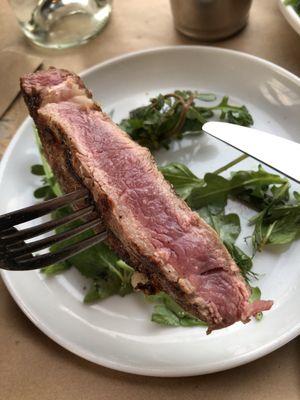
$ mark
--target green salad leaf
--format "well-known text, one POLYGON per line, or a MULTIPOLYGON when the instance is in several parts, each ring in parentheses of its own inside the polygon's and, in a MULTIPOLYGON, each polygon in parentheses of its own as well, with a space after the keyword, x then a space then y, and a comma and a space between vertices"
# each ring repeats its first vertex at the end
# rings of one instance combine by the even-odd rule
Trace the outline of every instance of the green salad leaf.
POLYGON ((230 254, 238 266, 245 280, 249 282, 251 278, 256 277, 252 270, 253 263, 251 257, 241 250, 235 243, 240 234, 241 230, 240 219, 238 215, 233 213, 229 214, 225 214, 223 209, 219 214, 215 214, 215 209, 213 206, 212 211, 210 206, 207 206, 200 209, 199 212, 200 216, 217 232, 230 254))
POLYGON ((230 178, 228 179, 214 173, 209 173, 205 174, 204 179, 205 184, 200 187, 193 188, 190 195, 187 199, 188 204, 193 208, 199 208, 205 205, 212 204, 218 204, 222 209, 227 203, 228 196, 242 200, 249 205, 264 208, 267 204, 267 198, 265 195, 270 185, 284 184, 288 181, 277 175, 265 171, 260 165, 257 171, 239 171, 232 173, 230 178))
POLYGON ((253 124, 252 118, 245 106, 238 106, 229 104, 228 96, 224 96, 218 104, 210 107, 206 106, 203 102, 212 102, 216 100, 216 95, 209 93, 200 93, 196 91, 178 91, 164 95, 160 94, 156 97, 151 99, 149 104, 130 111, 129 117, 122 120, 120 125, 132 138, 140 144, 147 147, 152 151, 162 148, 168 149, 173 140, 180 140, 187 135, 197 135, 202 133, 202 125, 210 118, 217 116, 222 120, 241 125, 248 126, 253 124))
MULTIPOLYGON (((257 287, 251 287, 251 295, 249 299, 249 302, 252 303, 256 301, 261 299, 261 290, 257 287)), ((262 319, 264 313, 260 312, 255 315, 256 320, 259 321, 262 319)))
POLYGON ((190 327, 195 326, 206 326, 205 323, 186 312, 167 294, 163 292, 159 292, 158 294, 146 296, 146 300, 153 303, 157 303, 154 307, 154 311, 151 318, 152 321, 162 325, 190 327))
POLYGON ((186 200, 192 209, 199 209, 205 206, 209 205, 213 205, 219 210, 223 210, 227 203, 228 196, 230 192, 230 181, 222 176, 212 173, 206 173, 203 179, 205 184, 200 187, 193 188, 190 195, 186 200))
POLYGON ((217 106, 209 108, 212 111, 220 111, 220 117, 219 115, 220 120, 239 125, 246 126, 250 126, 254 123, 252 117, 245 106, 234 106, 229 104, 229 100, 228 96, 224 96, 221 101, 217 106))
POLYGON ((72 264, 67 261, 63 262, 62 262, 51 265, 42 269, 41 270, 42 273, 49 277, 54 276, 61 273, 66 271, 71 268, 72 264))
POLYGON ((240 219, 238 215, 233 213, 229 214, 225 214, 224 208, 220 213, 216 213, 216 207, 207 206, 199 209, 199 215, 217 232, 233 259, 234 259, 246 281, 248 281, 256 275, 251 271, 253 265, 252 260, 249 256, 240 249, 235 243, 240 234, 241 230, 240 219))
POLYGON ((184 200, 188 198, 194 188, 200 187, 204 185, 204 181, 195 176, 184 164, 178 163, 171 163, 165 166, 159 168, 161 172, 162 172, 164 176, 173 186, 179 196, 184 200))
POLYGON ((250 220, 250 223, 254 224, 255 228, 252 237, 253 246, 255 250, 262 251, 266 244, 280 245, 289 244, 300 236, 300 205, 297 200, 297 194, 294 193, 294 197, 295 201, 289 203, 289 183, 287 182, 272 192, 272 200, 263 210, 250 220))
POLYGON ((233 244, 237 239, 241 231, 240 219, 238 215, 233 213, 229 214, 224 214, 224 212, 217 214, 211 211, 209 206, 200 209, 199 214, 208 224, 214 228, 220 237, 222 241, 233 244))
POLYGON ((296 202, 300 204, 300 193, 299 193, 295 191, 294 190, 293 194, 296 202))
POLYGON ((252 258, 239 248, 236 244, 228 242, 224 242, 225 245, 227 249, 239 268, 241 273, 247 282, 250 283, 250 279, 257 278, 257 274, 252 271, 253 263, 252 258))

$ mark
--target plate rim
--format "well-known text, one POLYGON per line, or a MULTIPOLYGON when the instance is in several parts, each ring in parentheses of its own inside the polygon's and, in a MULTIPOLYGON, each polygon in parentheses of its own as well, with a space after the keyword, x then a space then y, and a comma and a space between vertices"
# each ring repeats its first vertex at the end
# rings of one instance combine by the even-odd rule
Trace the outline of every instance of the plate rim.
POLYGON ((217 52, 227 54, 231 54, 243 58, 247 58, 251 60, 255 61, 263 65, 268 66, 274 70, 282 74, 286 77, 295 81, 300 87, 300 79, 297 75, 283 67, 273 62, 258 56, 252 54, 237 50, 215 46, 195 45, 173 45, 169 46, 160 46, 121 54, 115 57, 110 58, 102 62, 96 64, 90 67, 85 69, 77 75, 84 77, 101 67, 105 67, 116 62, 118 62, 124 59, 128 59, 133 58, 137 56, 151 53, 166 52, 176 50, 178 49, 186 51, 199 49, 199 50, 213 53, 217 52))
MULTIPOLYGON (((135 366, 126 366, 109 360, 107 358, 100 360, 99 356, 94 356, 80 348, 76 344, 72 344, 66 339, 57 334, 32 313, 15 289, 11 281, 9 272, 2 270, 0 273, 4 283, 13 299, 25 315, 45 334, 51 339, 64 348, 76 355, 96 364, 119 371, 129 373, 146 376, 167 377, 179 377, 194 376, 227 370, 250 362, 260 358, 274 351, 295 338, 300 334, 300 323, 279 337, 257 349, 251 351, 241 355, 232 360, 223 361, 214 366, 205 369, 197 367, 191 367, 179 372, 160 369, 151 370, 135 366)), ((123 54, 92 66, 82 72, 78 75, 85 77, 99 69, 124 60, 151 53, 174 51, 178 50, 189 51, 190 49, 237 56, 251 60, 268 67, 291 80, 300 87, 300 79, 296 75, 282 67, 274 63, 254 55, 235 50, 209 46, 187 45, 179 46, 165 46, 152 48, 123 54)), ((17 130, 5 151, 0 163, 0 185, 3 178, 5 168, 22 133, 22 128, 30 121, 30 117, 26 117, 17 130)))

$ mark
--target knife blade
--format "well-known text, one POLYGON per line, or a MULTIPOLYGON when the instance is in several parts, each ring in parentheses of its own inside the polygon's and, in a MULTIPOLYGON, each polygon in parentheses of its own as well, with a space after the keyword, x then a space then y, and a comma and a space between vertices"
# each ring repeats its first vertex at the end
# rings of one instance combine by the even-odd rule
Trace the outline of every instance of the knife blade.
POLYGON ((212 136, 260 161, 299 183, 300 183, 300 144, 296 142, 256 129, 223 122, 216 122, 212 121, 204 124, 202 130, 212 136))

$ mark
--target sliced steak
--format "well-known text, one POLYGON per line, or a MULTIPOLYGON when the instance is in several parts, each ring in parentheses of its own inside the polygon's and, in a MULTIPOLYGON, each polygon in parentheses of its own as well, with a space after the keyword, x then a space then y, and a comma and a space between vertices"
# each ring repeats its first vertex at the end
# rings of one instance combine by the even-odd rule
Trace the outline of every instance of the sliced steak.
POLYGON ((48 70, 26 75, 21 78, 21 89, 30 113, 36 124, 45 154, 62 188, 67 192, 83 185, 89 189, 110 235, 109 243, 122 257, 129 258, 132 266, 147 276, 152 286, 169 294, 187 311, 207 322, 210 330, 224 327, 240 320, 247 323, 250 316, 271 307, 272 301, 257 301, 253 304, 249 303, 249 288, 240 273, 238 268, 214 230, 209 226, 178 197, 159 171, 149 151, 136 143, 111 120, 92 99, 91 93, 87 90, 79 77, 67 71, 52 68, 48 70))

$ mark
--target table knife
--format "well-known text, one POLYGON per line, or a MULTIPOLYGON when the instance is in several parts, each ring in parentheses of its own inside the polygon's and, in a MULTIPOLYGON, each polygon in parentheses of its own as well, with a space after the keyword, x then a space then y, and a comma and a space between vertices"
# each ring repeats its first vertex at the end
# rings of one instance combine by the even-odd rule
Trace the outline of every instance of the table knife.
POLYGON ((202 130, 210 135, 256 159, 278 171, 297 182, 300 183, 300 144, 291 140, 269 133, 256 129, 223 122, 216 122, 212 121, 204 124, 202 130))

